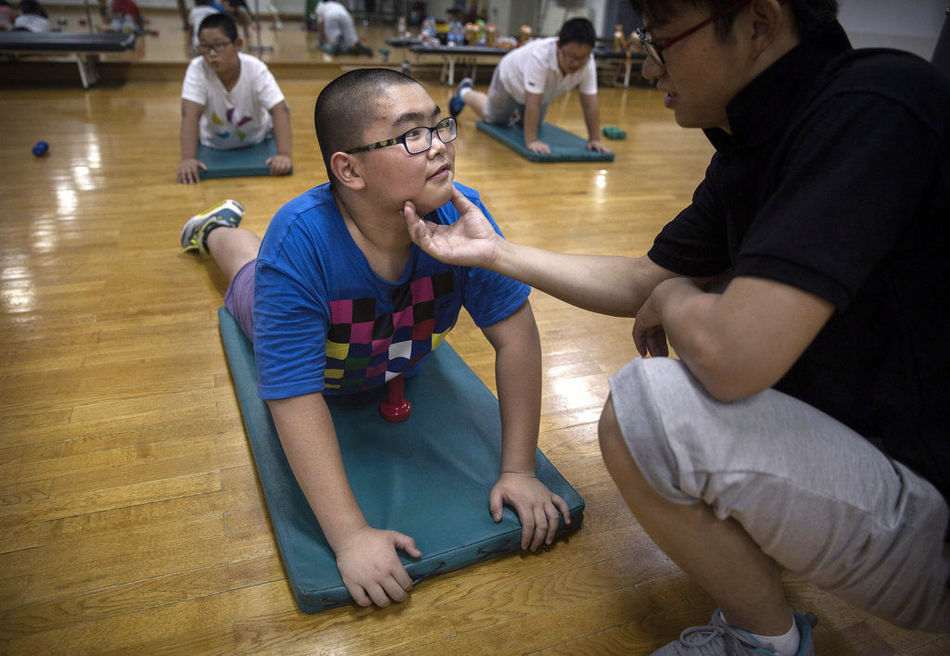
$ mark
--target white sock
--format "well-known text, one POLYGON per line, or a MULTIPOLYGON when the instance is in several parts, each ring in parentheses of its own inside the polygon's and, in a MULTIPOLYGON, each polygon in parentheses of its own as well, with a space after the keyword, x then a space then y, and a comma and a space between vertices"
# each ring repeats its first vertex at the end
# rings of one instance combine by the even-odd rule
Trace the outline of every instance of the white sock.
POLYGON ((773 649, 778 656, 795 656, 800 645, 801 635, 799 628, 793 617, 791 627, 788 631, 781 635, 775 636, 762 635, 750 633, 753 637, 761 642, 771 644, 773 649))
POLYGON ((459 94, 459 96, 464 103, 465 99, 468 94, 472 89, 472 87, 464 87, 459 94))
MULTIPOLYGON (((773 650, 777 656, 795 656, 800 645, 801 637, 801 633, 793 615, 790 629, 783 634, 775 636, 757 634, 747 631, 752 637, 761 642, 771 644, 773 650)), ((722 619, 728 623, 723 613, 720 611, 722 619)))

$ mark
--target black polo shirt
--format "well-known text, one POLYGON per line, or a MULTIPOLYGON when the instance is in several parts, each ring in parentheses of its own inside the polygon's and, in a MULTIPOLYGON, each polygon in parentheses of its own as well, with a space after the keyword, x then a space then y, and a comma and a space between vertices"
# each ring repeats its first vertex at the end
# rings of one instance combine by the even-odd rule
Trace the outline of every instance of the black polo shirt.
POLYGON ((690 205, 661 231, 648 255, 655 263, 685 276, 710 276, 729 272, 779 281, 829 300, 837 311, 776 388, 829 413, 934 483, 950 499, 950 85, 928 62, 907 53, 885 50, 853 50, 839 24, 835 22, 815 32, 742 90, 727 107, 732 136, 717 128, 705 132, 717 150, 690 205))

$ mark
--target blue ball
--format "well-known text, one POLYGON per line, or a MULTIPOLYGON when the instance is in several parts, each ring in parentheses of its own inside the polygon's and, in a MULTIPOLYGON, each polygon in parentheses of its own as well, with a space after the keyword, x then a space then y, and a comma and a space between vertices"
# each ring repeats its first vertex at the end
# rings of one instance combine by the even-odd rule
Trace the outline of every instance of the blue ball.
POLYGON ((32 149, 33 154, 38 157, 44 156, 48 152, 49 148, 49 144, 44 141, 39 141, 32 149))

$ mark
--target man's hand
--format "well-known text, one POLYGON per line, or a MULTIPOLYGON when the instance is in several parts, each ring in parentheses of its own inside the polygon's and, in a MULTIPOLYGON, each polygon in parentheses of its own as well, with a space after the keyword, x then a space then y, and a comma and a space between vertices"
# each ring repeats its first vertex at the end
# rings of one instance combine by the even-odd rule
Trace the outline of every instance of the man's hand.
POLYGON ((290 157, 286 155, 278 154, 267 159, 265 163, 269 165, 270 171, 270 175, 275 176, 285 175, 292 169, 292 161, 290 157))
POLYGON ((337 566, 347 590, 356 603, 361 606, 375 605, 381 607, 406 600, 412 581, 395 552, 400 549, 415 559, 422 555, 412 538, 396 531, 374 529, 368 525, 347 537, 336 551, 337 566))
POLYGON ((543 544, 551 545, 559 523, 558 510, 564 519, 566 524, 570 524, 570 511, 565 501, 558 495, 553 493, 532 474, 507 472, 502 474, 490 492, 489 507, 494 522, 501 522, 503 505, 507 504, 515 509, 523 528, 521 548, 535 551, 543 544))
POLYGON ((202 162, 195 158, 186 158, 181 161, 177 171, 177 181, 180 183, 190 184, 199 182, 199 177, 198 168, 207 171, 207 166, 202 162))
POLYGON ((643 304, 637 313, 633 330, 633 337, 636 349, 642 357, 652 356, 667 357, 669 353, 666 335, 659 312, 656 295, 656 287, 643 304))
POLYGON ((587 150, 594 151, 600 153, 610 153, 612 152, 601 140, 597 139, 590 139, 587 143, 587 150))
POLYGON ((526 147, 530 150, 535 153, 542 154, 550 154, 551 151, 549 145, 539 140, 535 140, 528 143, 526 143, 526 147))
POLYGON ((440 225, 426 221, 417 214, 414 204, 410 201, 406 202, 403 210, 411 239, 428 254, 445 263, 464 266, 479 266, 484 267, 495 260, 501 239, 483 213, 456 188, 453 192, 452 201, 460 213, 460 219, 452 225, 440 225))

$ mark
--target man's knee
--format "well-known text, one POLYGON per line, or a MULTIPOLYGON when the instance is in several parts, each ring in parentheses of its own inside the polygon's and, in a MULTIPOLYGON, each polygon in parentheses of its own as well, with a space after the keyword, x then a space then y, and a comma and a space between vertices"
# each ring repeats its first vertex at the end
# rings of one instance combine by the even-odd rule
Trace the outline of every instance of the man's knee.
POLYGON ((598 437, 602 455, 606 463, 614 455, 618 445, 623 443, 623 437, 616 416, 611 396, 608 396, 601 414, 598 424, 598 437))

